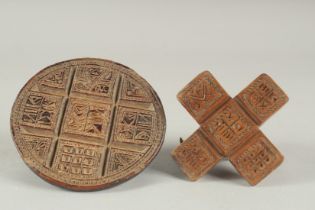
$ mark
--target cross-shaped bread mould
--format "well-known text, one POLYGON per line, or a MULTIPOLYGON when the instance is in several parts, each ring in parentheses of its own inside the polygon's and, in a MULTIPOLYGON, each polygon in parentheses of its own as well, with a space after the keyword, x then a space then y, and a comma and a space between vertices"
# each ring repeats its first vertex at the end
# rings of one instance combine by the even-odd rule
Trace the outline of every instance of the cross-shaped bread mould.
POLYGON ((173 150, 172 155, 188 178, 191 180, 196 180, 208 172, 223 158, 228 158, 237 170, 251 185, 255 185, 274 170, 283 161, 283 157, 277 149, 259 129, 259 126, 263 123, 283 106, 288 101, 288 97, 274 81, 267 74, 262 74, 234 98, 229 96, 210 72, 206 71, 200 74, 189 83, 177 96, 180 102, 199 124, 200 128, 196 131, 186 140, 173 150))

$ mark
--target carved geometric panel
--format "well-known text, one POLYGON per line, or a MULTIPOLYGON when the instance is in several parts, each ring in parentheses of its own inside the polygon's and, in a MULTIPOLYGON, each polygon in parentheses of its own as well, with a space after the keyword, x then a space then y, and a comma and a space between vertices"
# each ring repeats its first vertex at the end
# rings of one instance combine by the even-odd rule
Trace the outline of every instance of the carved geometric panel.
POLYGON ((266 121, 270 117, 284 105, 288 100, 288 98, 282 89, 266 74, 262 74, 240 93, 236 98, 240 103, 251 115, 256 122, 259 125, 266 121))
POLYGON ((231 162, 239 172, 250 184, 255 185, 259 182, 270 173, 279 165, 280 165, 283 160, 283 156, 281 154, 264 135, 259 131, 258 134, 253 137, 248 143, 229 158, 231 162))
POLYGON ((122 86, 121 99, 130 101, 147 102, 152 102, 152 99, 149 94, 148 94, 146 89, 142 88, 141 84, 135 80, 128 76, 124 76, 123 79, 122 86))
POLYGON ((204 121, 213 111, 225 102, 230 98, 226 92, 212 75, 207 70, 196 77, 178 93, 177 97, 180 102, 193 117, 196 121, 200 123, 204 121))
POLYGON ((153 159, 157 154, 163 142, 165 133, 165 117, 162 105, 157 95, 150 85, 134 71, 125 66, 112 61, 100 59, 85 58, 61 62, 46 68, 36 74, 21 90, 13 106, 11 116, 11 126, 14 141, 26 164, 31 167, 36 174, 49 182, 69 189, 82 191, 102 189, 127 180, 141 172, 153 159))
POLYGON ((70 70, 70 68, 66 68, 68 69, 61 69, 55 70, 55 71, 48 74, 39 80, 39 85, 43 87, 41 88, 49 88, 62 89, 66 89, 66 86, 68 81, 70 70))
POLYGON ((222 158, 218 152, 208 143, 206 138, 204 138, 200 130, 198 130, 193 134, 173 151, 172 154, 173 158, 178 162, 182 170, 187 176, 192 181, 196 180, 209 171, 213 167, 215 166, 218 161, 222 158))
POLYGON ((92 178, 100 175, 99 171, 99 167, 101 155, 103 148, 104 147, 100 146, 89 144, 75 142, 62 140, 60 139, 58 143, 55 159, 53 167, 61 173, 64 173, 72 177, 81 178, 88 177, 92 178))
POLYGON ((23 103, 22 107, 21 120, 21 124, 32 127, 48 129, 52 130, 55 128, 58 115, 62 99, 62 97, 54 96, 41 93, 34 92, 30 92, 27 96, 23 103))
POLYGON ((85 100, 70 98, 67 109, 65 113, 64 122, 62 130, 62 133, 77 134, 88 136, 102 138, 104 142, 107 135, 108 135, 108 131, 111 114, 111 105, 91 102, 85 100))
MULTIPOLYGON (((225 98, 221 100, 217 98, 218 93, 202 82, 206 78, 213 78, 213 81, 220 87, 218 83, 209 72, 203 72, 190 82, 178 95, 179 100, 195 119, 201 127, 197 130, 203 133, 204 141, 208 141, 213 149, 221 155, 231 160, 243 176, 252 184, 256 184, 282 162, 283 157, 259 130, 258 126, 260 125, 287 102, 288 98, 275 82, 266 74, 261 75, 238 95, 233 99, 229 98, 227 93, 225 98), (202 103, 199 101, 210 101, 209 106, 212 108, 208 110, 204 108, 206 103, 202 103)), ((199 176, 190 175, 194 173, 200 174, 201 170, 196 167, 192 167, 199 162, 195 162, 189 167, 189 161, 199 158, 200 154, 198 149, 195 154, 189 153, 194 157, 185 158, 179 156, 175 151, 173 155, 185 173, 189 177, 199 178, 199 176)), ((190 138, 177 147, 174 151, 185 148, 185 143, 191 141, 190 138)), ((191 144, 194 147, 198 148, 200 146, 191 144)))
POLYGON ((52 139, 51 137, 36 136, 30 135, 23 135, 21 141, 23 145, 23 153, 28 152, 32 157, 34 159, 38 162, 44 165, 45 164, 48 153, 49 150, 51 145, 52 139))
POLYGON ((241 146, 258 128, 254 123, 243 111, 238 105, 235 101, 231 100, 226 104, 212 116, 205 121, 201 126, 203 132, 208 136, 210 141, 214 143, 219 149, 223 155, 229 155, 237 146, 241 146))
POLYGON ((155 114, 149 111, 137 109, 136 108, 118 107, 118 110, 116 118, 116 125, 114 131, 114 141, 123 142, 142 144, 151 144, 154 137, 152 129, 153 130, 155 119, 155 114))
POLYGON ((105 97, 108 98, 112 98, 114 89, 115 82, 117 79, 117 72, 111 70, 107 68, 101 67, 97 65, 87 65, 85 66, 80 66, 76 71, 73 82, 71 91, 86 94, 105 97))
POLYGON ((116 174, 125 170, 130 167, 132 167, 134 163, 135 163, 139 160, 142 155, 143 154, 131 151, 123 150, 119 149, 111 148, 109 154, 109 158, 107 166, 108 167, 107 170, 106 175, 109 176, 116 174))

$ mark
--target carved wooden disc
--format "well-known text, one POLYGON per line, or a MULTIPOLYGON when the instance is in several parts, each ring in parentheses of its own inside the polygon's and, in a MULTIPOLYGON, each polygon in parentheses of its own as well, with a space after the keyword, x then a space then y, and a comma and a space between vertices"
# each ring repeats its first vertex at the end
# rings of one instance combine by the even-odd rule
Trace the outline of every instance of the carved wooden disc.
POLYGON ((87 58, 66 61, 52 65, 42 70, 31 79, 27 83, 20 92, 14 104, 11 115, 11 125, 14 141, 25 163, 38 175, 47 181, 69 189, 82 191, 102 189, 125 181, 141 172, 152 160, 157 154, 164 140, 166 123, 163 107, 157 95, 150 85, 134 71, 123 65, 107 60, 87 58))

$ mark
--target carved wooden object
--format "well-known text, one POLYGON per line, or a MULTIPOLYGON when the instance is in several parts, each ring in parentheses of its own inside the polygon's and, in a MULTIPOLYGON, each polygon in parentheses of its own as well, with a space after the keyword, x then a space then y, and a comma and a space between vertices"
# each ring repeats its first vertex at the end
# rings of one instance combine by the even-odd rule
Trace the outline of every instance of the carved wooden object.
POLYGON ((165 133, 165 119, 163 107, 157 95, 150 85, 134 71, 125 66, 108 60, 86 58, 66 61, 45 68, 28 81, 18 95, 13 107, 11 117, 11 124, 14 141, 25 163, 38 175, 47 181, 66 188, 80 191, 102 189, 122 182, 140 173, 153 159, 157 154, 163 142, 165 133))
POLYGON ((192 80, 178 95, 178 99, 186 109, 200 125, 199 129, 173 151, 172 155, 188 178, 192 180, 196 180, 206 173, 219 161, 224 157, 227 157, 237 170, 251 185, 255 185, 265 177, 283 161, 283 157, 280 153, 263 134, 258 127, 283 106, 288 101, 288 97, 272 79, 266 74, 261 75, 233 99, 229 96, 217 81, 209 72, 205 71, 192 80))

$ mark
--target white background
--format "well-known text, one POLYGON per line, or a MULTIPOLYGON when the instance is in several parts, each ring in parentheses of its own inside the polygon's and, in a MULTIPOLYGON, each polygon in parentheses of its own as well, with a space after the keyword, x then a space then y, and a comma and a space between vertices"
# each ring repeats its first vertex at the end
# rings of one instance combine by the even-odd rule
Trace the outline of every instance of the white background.
POLYGON ((1 137, 0 152, 0 209, 6 210, 15 209, 31 210, 42 209, 107 209, 148 209, 152 210, 177 209, 186 210, 199 209, 286 209, 315 209, 315 134, 314 123, 315 87, 315 1, 255 1, 251 0, 233 1, 104 1, 30 1, 0 1, 0 120, 1 137), (60 61, 79 57, 95 57, 111 59, 133 68, 153 86, 160 96, 164 106, 167 118, 167 130, 165 142, 160 153, 150 166, 141 174, 128 182, 113 188, 96 192, 82 193, 68 191, 51 185, 43 181, 31 172, 21 160, 11 138, 9 127, 10 109, 19 90, 29 78, 42 68, 60 61), (175 96, 178 91, 200 72, 209 68, 226 90, 233 96, 259 75, 264 72, 271 75, 290 97, 289 103, 279 112, 260 128, 285 156, 285 161, 277 170, 255 187, 250 187, 236 172, 228 161, 223 161, 197 182, 188 182, 170 156, 170 152, 178 143, 179 137, 186 138, 197 128, 197 124, 177 101, 175 96))

